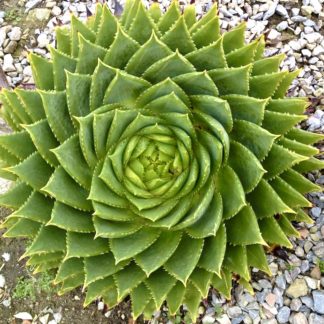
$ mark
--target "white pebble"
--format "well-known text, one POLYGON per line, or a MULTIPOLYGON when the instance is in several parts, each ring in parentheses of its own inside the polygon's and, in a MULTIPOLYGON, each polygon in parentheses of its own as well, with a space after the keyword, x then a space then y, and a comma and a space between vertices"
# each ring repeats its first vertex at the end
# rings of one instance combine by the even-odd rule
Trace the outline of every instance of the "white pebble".
POLYGON ((21 312, 14 315, 14 317, 18 319, 25 320, 33 320, 33 318, 29 313, 25 312, 21 312))
POLYGON ((276 27, 279 32, 282 31, 286 30, 288 27, 288 23, 287 21, 283 21, 281 22, 276 26, 278 27, 276 27))
POLYGON ((5 262, 9 262, 10 260, 10 254, 6 252, 2 254, 2 257, 5 262))
POLYGON ((279 39, 281 35, 277 30, 273 29, 271 29, 267 37, 268 39, 272 40, 279 39))
POLYGON ((5 280, 4 276, 0 274, 0 288, 4 288, 5 284, 5 280))

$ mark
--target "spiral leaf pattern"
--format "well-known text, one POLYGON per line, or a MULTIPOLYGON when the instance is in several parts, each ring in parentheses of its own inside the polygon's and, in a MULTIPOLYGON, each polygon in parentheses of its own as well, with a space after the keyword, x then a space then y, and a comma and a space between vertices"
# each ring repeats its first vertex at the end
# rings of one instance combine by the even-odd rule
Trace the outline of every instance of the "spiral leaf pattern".
POLYGON ((238 275, 243 286, 249 288, 249 267, 256 267, 269 273, 264 247, 273 244, 292 247, 287 236, 299 236, 290 221, 310 221, 302 208, 311 206, 303 195, 319 188, 301 175, 307 171, 323 168, 323 163, 313 156, 319 152, 310 145, 322 139, 321 135, 308 133, 294 126, 303 119, 307 102, 303 99, 285 98, 286 91, 298 72, 278 71, 283 55, 265 58, 263 54, 265 43, 262 37, 249 44, 244 43, 245 24, 241 24, 227 33, 220 34, 216 4, 201 19, 197 20, 194 6, 187 6, 182 13, 176 0, 163 15, 155 2, 148 10, 140 0, 128 1, 122 17, 117 18, 104 6, 98 5, 96 14, 85 23, 72 16, 71 28, 59 27, 56 31, 57 47, 50 49, 51 61, 31 53, 29 57, 37 90, 33 91, 19 89, 2 91, 2 115, 15 132, 0 137, 1 176, 15 181, 14 186, 0 198, 0 203, 14 210, 3 222, 6 237, 30 237, 33 242, 24 255, 37 271, 57 269, 56 281, 62 294, 83 284, 87 291, 85 306, 100 296, 112 308, 127 295, 131 295, 134 318, 143 313, 147 319, 166 299, 171 315, 184 303, 195 320, 201 298, 206 297, 210 285, 230 299, 232 274, 238 275))

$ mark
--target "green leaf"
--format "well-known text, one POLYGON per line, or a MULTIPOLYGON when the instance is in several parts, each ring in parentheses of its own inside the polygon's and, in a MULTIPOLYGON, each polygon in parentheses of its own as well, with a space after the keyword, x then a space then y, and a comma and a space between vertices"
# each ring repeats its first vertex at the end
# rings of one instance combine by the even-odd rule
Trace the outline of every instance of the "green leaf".
POLYGON ((146 306, 150 300, 150 292, 149 290, 144 283, 142 283, 139 285, 130 292, 130 294, 132 302, 132 309, 133 317, 136 319, 142 314, 146 306))
MULTIPOLYGON (((63 282, 61 287, 58 293, 58 295, 61 295, 79 287, 83 284, 84 278, 84 274, 82 273, 80 273, 72 277, 68 278, 64 281, 63 282)), ((46 271, 47 269, 42 270, 41 268, 41 271, 46 271)))
POLYGON ((233 130, 230 135, 232 139, 239 142, 245 146, 254 153, 254 154, 259 160, 263 160, 268 153, 272 146, 274 141, 278 136, 272 134, 260 127, 252 123, 246 121, 238 120, 234 122, 233 130))
MULTIPOLYGON (((253 63, 252 76, 254 76, 274 73, 278 71, 281 63, 285 57, 285 54, 281 54, 270 57, 264 58, 257 60, 253 63)), ((258 42, 262 42, 262 38, 261 40, 258 42)))
POLYGON ((270 184, 274 189, 283 201, 287 205, 292 208, 297 207, 312 207, 312 204, 301 194, 286 182, 279 177, 277 177, 272 180, 271 180, 270 184))
POLYGON ((27 131, 20 131, 22 132, 18 132, 7 134, 2 134, 0 137, 0 147, 6 150, 20 160, 23 160, 30 156, 31 154, 35 152, 35 147, 27 131))
POLYGON ((199 291, 201 295, 205 298, 207 298, 208 293, 210 286, 210 282, 213 275, 213 273, 211 272, 209 272, 200 268, 196 268, 192 274, 191 275, 189 279, 195 286, 199 291))
POLYGON ((228 219, 234 216, 239 212, 241 208, 246 205, 245 199, 245 195, 243 187, 238 177, 231 167, 225 166, 218 172, 218 183, 217 187, 222 197, 223 205, 223 218, 228 219), (232 199, 228 199, 229 196, 232 199))
POLYGON ((171 290, 167 296, 166 301, 167 299, 168 309, 171 315, 175 315, 182 303, 185 292, 185 286, 179 281, 177 281, 176 284, 171 290))
POLYGON ((224 295, 227 300, 229 300, 231 299, 232 279, 232 273, 229 271, 225 269, 223 269, 221 273, 221 277, 214 275, 212 279, 212 283, 213 287, 217 290, 223 295, 224 295))
POLYGON ((111 238, 117 238, 126 237, 136 232, 142 228, 143 224, 139 223, 129 222, 116 222, 108 221, 94 216, 93 221, 96 231, 96 236, 98 237, 111 238))
POLYGON ((197 30, 196 32, 192 33, 192 38, 197 48, 201 48, 209 45, 213 43, 219 39, 220 37, 220 30, 219 17, 216 16, 197 30))
POLYGON ((284 136, 290 139, 295 140, 304 144, 310 145, 315 143, 319 141, 324 139, 324 134, 313 133, 300 129, 296 128, 293 128, 284 136))
POLYGON ((266 171, 263 168, 259 161, 252 152, 243 145, 235 141, 231 141, 231 147, 229 159, 229 164, 233 169, 238 176, 246 193, 253 190, 259 182, 266 171))
POLYGON ((95 215, 103 219, 114 221, 122 222, 127 221, 133 221, 137 219, 137 216, 129 210, 127 209, 117 208, 109 206, 93 201, 92 203, 95 211, 94 214, 95 215))
POLYGON ((268 74, 259 75, 250 77, 250 82, 249 95, 256 98, 265 98, 272 97, 274 94, 277 88, 287 73, 286 71, 282 71, 284 72, 279 72, 268 74))
POLYGON ((160 40, 167 45, 170 49, 174 51, 178 49, 180 53, 184 55, 193 51, 196 49, 194 42, 192 40, 183 16, 180 16, 179 18, 173 25, 163 36, 160 40))
POLYGON ((263 128, 274 134, 279 134, 279 135, 287 133, 290 130, 298 123, 299 123, 307 118, 305 115, 294 115, 285 113, 281 113, 269 111, 265 111, 263 123, 263 128))
POLYGON ((40 92, 40 96, 41 95, 45 111, 49 125, 52 130, 54 135, 61 144, 73 134, 73 127, 72 122, 70 118, 67 104, 65 92, 45 92, 44 91, 40 92))
POLYGON ((42 158, 39 153, 35 152, 35 153, 31 155, 19 164, 10 168, 9 170, 16 175, 23 181, 35 189, 38 190, 42 189, 48 181, 52 174, 53 170, 42 158))
POLYGON ((209 75, 215 83, 219 91, 220 95, 235 94, 247 95, 249 88, 249 76, 251 68, 251 65, 246 65, 246 66, 235 68, 220 68, 208 71, 209 75))
POLYGON ((137 266, 133 263, 132 263, 120 271, 117 272, 114 276, 115 282, 117 287, 118 295, 118 300, 120 301, 129 293, 141 283, 145 278, 145 274, 141 269, 141 268, 137 266))
POLYGON ((217 232, 221 222, 223 214, 222 202, 221 195, 214 193, 213 198, 207 209, 201 218, 196 222, 192 225, 187 228, 186 230, 189 235, 194 238, 204 238, 210 236, 215 236, 217 232))
POLYGON ((106 90, 105 95, 103 102, 104 104, 108 104, 117 103, 128 106, 132 106, 132 105, 140 94, 150 86, 150 83, 140 78, 131 75, 126 73, 117 71, 116 75, 106 90))
POLYGON ((120 69, 124 68, 134 54, 140 47, 140 45, 128 35, 123 31, 122 27, 119 26, 114 40, 109 49, 104 59, 104 63, 116 68, 120 68, 120 69))
POLYGON ((263 166, 267 172, 265 175, 265 179, 270 179, 274 177, 279 175, 294 165, 300 162, 308 159, 306 156, 300 155, 289 150, 280 145, 274 144, 271 149, 269 153, 265 159, 262 163, 263 166))
POLYGON ((248 245, 246 248, 248 261, 249 267, 254 267, 270 275, 271 273, 266 257, 263 246, 258 244, 254 244, 256 245, 248 245))
POLYGON ((112 253, 108 253, 90 257, 86 257, 84 260, 85 276, 85 281, 84 285, 87 286, 92 283, 98 280, 103 279, 112 275, 119 271, 126 266, 127 262, 121 262, 116 265, 114 257, 112 253))
POLYGON ((218 4, 214 3, 206 14, 200 19, 191 27, 190 32, 193 34, 205 25, 207 24, 214 19, 217 15, 217 5, 218 4))
POLYGON ((277 244, 281 246, 284 246, 288 248, 292 248, 293 247, 291 243, 288 239, 285 234, 280 227, 274 217, 268 217, 261 220, 259 220, 259 225, 262 235, 266 242, 273 244, 277 244))
POLYGON ((130 59, 127 64, 125 68, 126 72, 136 76, 142 75, 151 65, 168 56, 173 52, 162 42, 161 42, 153 31, 151 36, 146 43, 141 46, 130 59))
POLYGON ((48 182, 45 187, 42 188, 42 191, 46 192, 52 196, 58 201, 68 205, 74 208, 79 209, 85 211, 91 211, 92 207, 91 202, 87 200, 88 196, 88 191, 83 188, 76 183, 64 170, 60 165, 58 168, 56 168, 53 174, 48 182), (64 188, 64 191, 61 190, 64 188))
POLYGON ((268 104, 266 108, 267 110, 275 112, 284 113, 288 113, 294 115, 300 115, 304 114, 306 108, 308 107, 309 103, 306 99, 300 98, 287 98, 283 99, 271 99, 268 104))
POLYGON ((170 291, 176 283, 176 279, 168 274, 165 270, 161 269, 159 269, 150 275, 148 279, 145 282, 151 293, 156 305, 156 308, 159 309, 170 291))
POLYGON ((56 201, 52 213, 51 218, 48 225, 56 226, 70 232, 74 232, 87 233, 94 232, 94 228, 91 215, 88 213, 83 212, 56 201))
POLYGON ((44 254, 58 252, 65 252, 66 246, 65 234, 66 232, 56 227, 52 226, 43 226, 38 233, 31 246, 27 250, 23 256, 31 256, 37 254, 44 254))
MULTIPOLYGON (((8 238, 14 238, 21 237, 34 238, 37 234, 38 233, 41 226, 38 222, 35 222, 27 219, 21 218, 6 231, 3 235, 3 237, 8 238)), ((7 218, 8 221, 11 218, 7 218)), ((5 225, 7 224, 3 224, 1 225, 5 225)))
POLYGON ((319 154, 319 150, 316 148, 315 147, 303 144, 296 141, 285 138, 281 138, 280 141, 278 141, 279 144, 288 149, 298 154, 306 156, 311 157, 314 155, 315 155, 319 154))
POLYGON ((229 67, 237 67, 247 65, 253 62, 254 57, 258 44, 259 40, 256 40, 242 47, 232 51, 226 55, 226 60, 229 67))
POLYGON ((44 110, 42 106, 42 101, 40 96, 38 92, 37 91, 23 90, 25 89, 16 88, 15 91, 17 94, 20 100, 23 104, 28 115, 30 115, 31 119, 35 122, 44 118, 45 114, 44 110))
POLYGON ((74 58, 78 57, 79 49, 79 39, 80 41, 79 35, 81 35, 87 40, 91 42, 94 42, 96 37, 94 32, 91 30, 83 23, 77 18, 73 15, 71 15, 71 51, 72 55, 74 58))
MULTIPOLYGON (((167 79, 150 87, 139 96, 136 100, 135 106, 142 108, 147 105, 150 110, 150 104, 156 99, 168 96, 168 98, 173 99, 173 97, 169 97, 174 93, 185 105, 190 106, 190 101, 185 91, 182 90, 177 83, 172 80, 168 78, 167 79)), ((161 113, 165 111, 161 109, 161 113)))
POLYGON ((104 5, 103 7, 101 20, 97 33, 95 42, 96 44, 105 48, 109 48, 113 41, 116 33, 117 31, 117 20, 108 8, 109 7, 104 5))
POLYGON ((183 301, 187 308, 189 312, 191 320, 193 321, 197 318, 198 314, 198 307, 200 303, 201 299, 201 294, 197 288, 196 289, 195 285, 190 282, 189 282, 185 289, 185 294, 183 300, 183 301))
POLYGON ((222 98, 227 101, 231 109, 232 114, 234 119, 245 120, 256 124, 260 126, 264 117, 264 113, 265 107, 268 102, 268 99, 263 100, 241 95, 235 95, 231 95, 223 96, 222 98))
POLYGON ((191 63, 183 56, 177 51, 175 53, 168 56, 158 61, 152 65, 144 72, 143 77, 145 79, 152 83, 157 83, 169 77, 172 78, 178 75, 184 74, 186 73, 195 72, 195 69, 191 63))
POLYGON ((62 28, 57 28, 55 29, 56 43, 57 50, 68 55, 72 54, 71 53, 71 41, 70 32, 69 28, 65 27, 60 27, 62 28))
POLYGON ((302 194, 307 194, 305 193, 320 191, 320 187, 313 183, 307 179, 302 175, 292 169, 288 169, 288 170, 281 174, 280 177, 281 178, 289 184, 289 185, 302 194))
POLYGON ((54 202, 50 199, 39 193, 34 191, 28 198, 27 200, 18 210, 11 214, 12 216, 24 218, 44 224, 45 224, 50 220, 53 206, 54 202))
POLYGON ((179 245, 173 255, 167 261, 164 266, 165 269, 178 280, 180 280, 185 285, 190 275, 195 268, 197 264, 202 251, 204 241, 201 239, 193 239, 187 236, 184 236, 181 241, 179 245))
POLYGON ((253 210, 249 204, 243 208, 241 210, 236 216, 226 222, 226 229, 228 238, 228 242, 233 245, 240 245, 242 246, 254 244, 259 244, 264 245, 266 244, 263 239, 260 232, 256 216, 253 210))
POLYGON ((244 46, 245 42, 245 35, 244 35, 246 27, 246 23, 242 21, 242 23, 238 25, 234 28, 228 32, 223 34, 223 44, 224 50, 226 54, 236 49, 238 49, 244 46))
POLYGON ((92 173, 88 165, 85 160, 81 149, 78 135, 74 135, 67 140, 61 145, 54 150, 53 150, 60 164, 69 175, 79 184, 84 188, 89 190, 91 185, 92 173))
POLYGON ((77 122, 72 117, 80 117, 85 116, 89 114, 89 96, 91 84, 91 77, 87 75, 82 75, 70 73, 67 73, 66 95, 67 99, 68 108, 72 121, 76 127, 77 122))
POLYGON ((189 5, 186 5, 183 13, 186 24, 188 28, 191 28, 196 22, 196 14, 195 5, 193 4, 189 5))
MULTIPOLYGON (((53 134, 48 122, 44 119, 30 125, 25 125, 24 127, 30 136, 38 152, 47 163, 54 167, 58 165, 58 162, 55 156, 51 150, 57 147, 59 143, 53 134)), ((1 142, 1 137, 0 140, 1 142)))
POLYGON ((71 259, 63 260, 57 272, 56 276, 54 280, 54 284, 57 284, 63 281, 64 281, 70 277, 73 277, 84 272, 83 267, 84 269, 83 260, 79 258, 69 258, 71 259))
POLYGON ((94 238, 94 234, 70 232, 67 232, 66 244, 67 248, 67 252, 65 258, 66 259, 77 257, 78 258, 83 257, 87 257, 100 255, 108 252, 109 250, 108 240, 101 238, 94 238))
POLYGON ((160 19, 158 22, 158 27, 162 34, 163 34, 169 30, 175 21, 177 21, 181 15, 179 5, 177 1, 172 1, 171 5, 168 8, 166 12, 160 19))
POLYGON ((257 187, 248 195, 247 194, 247 199, 250 203, 258 219, 268 218, 276 214, 279 214, 285 212, 289 213, 293 212, 281 199, 269 184, 268 182, 262 179, 259 183, 257 187), (263 204, 266 200, 267 204, 263 204))
POLYGON ((201 96, 190 96, 190 97, 192 103, 192 107, 194 110, 198 110, 212 117, 222 124, 225 130, 229 133, 233 127, 233 123, 231 111, 227 101, 221 99, 213 96, 209 96, 205 95, 201 96))
POLYGON ((151 17, 156 24, 160 18, 161 18, 162 14, 160 7, 158 3, 154 3, 154 1, 150 6, 148 10, 150 14, 151 17))
POLYGON ((84 307, 88 306, 92 301, 110 291, 115 289, 115 284, 112 276, 99 280, 98 280, 92 283, 87 287, 87 291, 86 296, 84 303, 84 307))
POLYGON ((223 38, 219 38, 216 42, 214 42, 207 46, 201 48, 197 50, 193 51, 185 56, 195 67, 199 71, 203 71, 207 70, 208 71, 213 69, 222 68, 227 68, 227 63, 225 57, 223 46, 223 38))
POLYGON ((300 173, 306 173, 311 171, 323 169, 324 167, 324 163, 323 161, 313 157, 305 161, 303 161, 294 166, 294 170, 298 171, 300 173))
POLYGON ((250 276, 247 258, 246 246, 236 246, 228 245, 226 249, 226 252, 223 264, 225 268, 229 269, 230 271, 238 274, 247 280, 250 280, 250 276))
POLYGON ((90 110, 92 111, 101 106, 102 106, 105 92, 108 86, 115 76, 117 71, 113 68, 109 66, 104 64, 103 62, 99 60, 96 68, 92 76, 92 79, 90 93, 90 110))
POLYGON ((28 114, 25 108, 18 95, 16 91, 10 91, 6 89, 3 89, 2 94, 2 98, 5 103, 10 106, 10 108, 15 114, 21 122, 23 124, 27 124, 32 122, 31 118, 28 114))
POLYGON ((136 256, 135 259, 136 263, 143 269, 148 276, 153 272, 163 265, 174 252, 179 244, 181 237, 181 232, 162 232, 158 239, 144 251, 136 256))
POLYGON ((290 72, 285 74, 283 79, 277 88, 273 96, 275 98, 284 98, 293 80, 300 74, 301 70, 302 69, 299 69, 292 72, 290 72))
POLYGON ((301 236, 300 233, 296 230, 287 216, 283 215, 282 214, 278 220, 278 223, 280 227, 285 234, 290 237, 291 236, 298 238, 302 237, 301 236))
POLYGON ((212 80, 209 76, 207 72, 193 72, 191 73, 186 73, 182 75, 179 75, 173 78, 173 81, 177 83, 186 93, 188 95, 201 95, 218 96, 218 90, 212 80))
POLYGON ((0 205, 10 208, 15 209, 13 210, 20 208, 25 202, 32 192, 32 188, 26 184, 22 182, 15 182, 13 186, 11 186, 9 190, 4 193, 0 195, 0 205))
POLYGON ((113 253, 117 264, 121 261, 126 260, 132 258, 148 248, 159 238, 160 231, 156 229, 147 228, 147 229, 144 228, 139 231, 126 237, 120 238, 111 239, 110 243, 111 250, 113 253))
POLYGON ((199 260, 198 266, 210 272, 217 273, 215 274, 220 275, 220 272, 223 261, 225 255, 227 239, 226 236, 226 229, 225 225, 221 225, 218 230, 215 236, 212 236, 205 239, 203 251, 199 260))
POLYGON ((46 90, 50 90, 54 89, 53 63, 44 58, 33 53, 30 53, 28 57, 31 66, 33 77, 34 78, 37 89, 46 90))
POLYGON ((104 48, 91 42, 86 40, 82 35, 79 35, 79 48, 78 59, 76 67, 76 72, 80 74, 92 74, 96 67, 99 59, 102 60, 105 58, 108 53, 108 51, 104 48))
POLYGON ((132 38, 141 44, 144 44, 150 37, 152 33, 153 30, 157 33, 159 32, 158 31, 154 22, 150 16, 147 10, 146 11, 143 4, 140 0, 136 14, 134 18, 131 23, 128 33, 132 38))
POLYGON ((53 61, 54 81, 54 87, 56 91, 60 91, 65 90, 66 86, 66 71, 74 72, 76 68, 77 64, 77 60, 73 58, 68 55, 61 52, 53 47, 50 47, 50 51, 52 60, 53 61))

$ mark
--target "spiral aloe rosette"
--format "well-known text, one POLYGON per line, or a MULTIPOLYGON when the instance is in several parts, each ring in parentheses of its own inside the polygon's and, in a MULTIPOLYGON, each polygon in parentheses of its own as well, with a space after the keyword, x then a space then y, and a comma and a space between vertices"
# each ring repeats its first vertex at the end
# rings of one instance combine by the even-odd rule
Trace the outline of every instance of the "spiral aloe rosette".
POLYGON ((14 187, 0 198, 1 204, 15 210, 4 222, 7 237, 31 237, 33 242, 24 255, 37 271, 58 268, 55 282, 61 285, 61 294, 82 285, 87 289, 86 305, 100 296, 111 308, 130 293, 135 318, 142 313, 148 318, 166 300, 171 314, 175 313, 181 304, 185 304, 194 319, 201 299, 206 296, 211 285, 230 299, 232 274, 238 275, 242 284, 249 289, 249 268, 254 266, 269 273, 263 246, 275 244, 292 247, 286 236, 299 236, 290 221, 310 221, 301 208, 311 206, 302 194, 320 189, 300 174, 323 167, 323 163, 313 157, 318 151, 310 145, 324 138, 293 127, 304 118, 305 99, 284 98, 289 85, 299 72, 278 71, 283 55, 263 58, 264 42, 263 37, 247 45, 244 41, 244 23, 224 34, 220 35, 216 4, 197 22, 194 6, 187 6, 182 14, 175 0, 163 16, 155 3, 147 11, 141 1, 128 1, 123 16, 119 20, 104 6, 98 5, 96 14, 84 24, 73 16, 70 29, 61 27, 56 30, 57 48, 51 48, 51 62, 31 53, 30 58, 37 90, 2 91, 2 114, 15 133, 0 136, 1 176, 15 181, 14 187))

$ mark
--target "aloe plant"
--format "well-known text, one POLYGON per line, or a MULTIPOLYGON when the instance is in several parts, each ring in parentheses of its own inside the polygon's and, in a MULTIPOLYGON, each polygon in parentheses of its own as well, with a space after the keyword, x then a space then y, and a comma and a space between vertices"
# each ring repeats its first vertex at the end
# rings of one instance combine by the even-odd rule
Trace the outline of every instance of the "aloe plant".
POLYGON ((285 97, 289 85, 299 72, 278 71, 283 55, 265 58, 263 54, 265 45, 263 36, 247 45, 244 40, 245 23, 221 35, 216 4, 201 19, 197 20, 194 6, 187 6, 182 13, 175 0, 163 15, 155 2, 148 10, 141 1, 127 1, 123 15, 118 19, 104 6, 98 5, 95 15, 84 24, 72 15, 71 28, 59 27, 56 31, 56 48, 50 48, 51 61, 31 53, 29 57, 36 86, 35 92, 19 89, 2 91, 2 115, 15 132, 0 137, 1 176, 14 181, 14 187, 0 198, 1 204, 15 210, 3 223, 6 237, 29 237, 34 241, 23 256, 39 271, 57 269, 55 283, 60 285, 60 294, 83 285, 86 291, 85 306, 100 296, 111 308, 130 294, 134 318, 142 314, 147 318, 166 301, 171 315, 182 305, 186 305, 191 317, 195 319, 201 298, 206 297, 210 285, 230 299, 233 273, 246 288, 250 289, 250 266, 269 273, 264 248, 273 245, 293 247, 287 237, 299 235, 290 221, 311 221, 302 208, 312 206, 303 194, 320 189, 301 174, 322 168, 324 164, 313 156, 319 151, 311 145, 324 137, 297 129, 295 125, 306 118, 303 113, 308 104, 306 99, 285 97))

